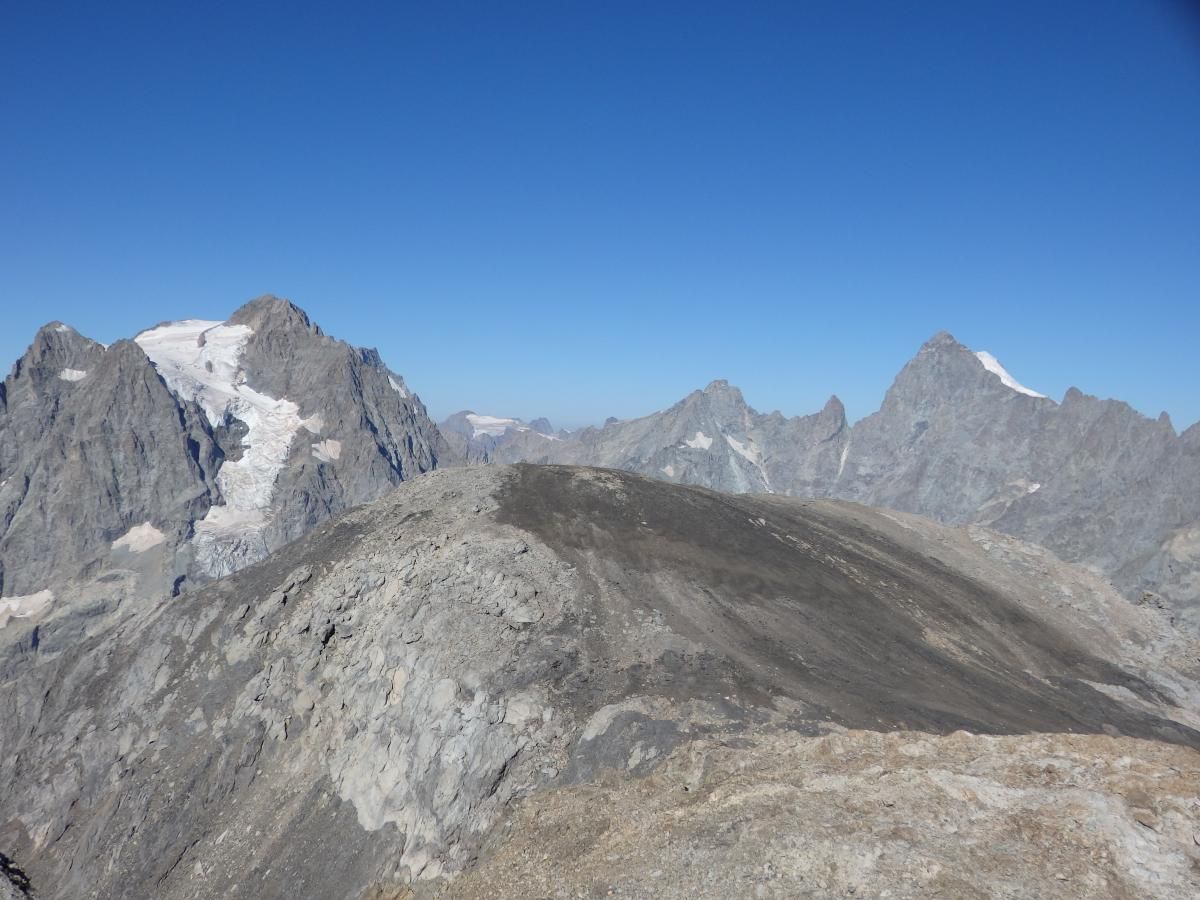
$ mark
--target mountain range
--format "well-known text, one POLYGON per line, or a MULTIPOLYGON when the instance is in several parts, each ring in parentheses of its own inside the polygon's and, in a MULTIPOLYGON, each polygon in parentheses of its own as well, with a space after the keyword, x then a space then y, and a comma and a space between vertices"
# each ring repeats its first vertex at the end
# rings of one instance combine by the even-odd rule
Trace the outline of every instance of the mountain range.
POLYGON ((1165 414, 1151 420, 1120 401, 1093 398, 1072 387, 1059 403, 1022 385, 989 353, 971 351, 943 332, 933 337, 900 372, 878 411, 851 425, 836 395, 816 414, 793 417, 753 410, 736 387, 718 379, 662 412, 567 433, 548 423, 463 411, 435 426, 418 397, 374 350, 354 348, 327 335, 294 304, 268 295, 249 302, 225 321, 166 322, 106 347, 55 321, 41 329, 0 390, 0 620, 45 615, 57 597, 72 596, 74 609, 109 610, 130 598, 174 594, 252 563, 348 508, 375 499, 414 475, 449 465, 530 462, 619 468, 671 482, 731 492, 842 499, 922 515, 948 525, 981 524, 1032 542, 1107 576, 1130 600, 1164 606, 1192 628, 1200 624, 1200 423, 1178 434, 1165 414))
POLYGON ((106 347, 57 322, 43 327, 0 388, 0 898, 413 898, 926 896, 1190 898, 1200 889, 1200 433, 1070 389, 1059 403, 1021 384, 992 356, 936 334, 900 372, 877 413, 851 424, 836 396, 808 417, 757 413, 734 386, 717 380, 661 413, 569 432, 548 423, 464 410, 436 426, 407 382, 376 353, 331 338, 289 301, 261 296, 222 321, 167 321, 106 347))
MULTIPOLYGON (((499 417, 474 417, 489 424, 469 438, 464 454, 477 461, 556 463, 622 468, 664 480, 728 491, 844 499, 921 515, 949 525, 981 524, 1044 546, 1065 559, 1104 573, 1132 600, 1166 606, 1194 628, 1200 624, 1200 422, 1178 435, 1166 414, 1150 420, 1121 401, 1093 398, 1072 387, 1059 403, 1018 383, 989 352, 972 352, 945 332, 935 335, 899 373, 878 411, 851 425, 836 395, 816 414, 791 418, 754 411, 737 388, 717 380, 666 410, 639 418, 556 435, 499 417)), ((461 433, 462 414, 449 421, 461 433)))

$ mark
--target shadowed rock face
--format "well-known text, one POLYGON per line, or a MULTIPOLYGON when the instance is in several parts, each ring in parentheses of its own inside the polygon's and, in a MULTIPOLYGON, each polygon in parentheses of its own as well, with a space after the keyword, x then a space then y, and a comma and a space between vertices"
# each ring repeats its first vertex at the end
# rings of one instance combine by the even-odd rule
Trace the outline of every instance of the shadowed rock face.
MULTIPOLYGON (((987 585, 930 562, 922 547, 905 547, 849 517, 836 505, 678 489, 656 481, 608 473, 582 478, 570 468, 519 466, 502 491, 500 520, 534 534, 586 574, 596 591, 615 590, 669 627, 706 650, 648 670, 641 680, 679 700, 724 689, 757 706, 787 696, 848 727, 919 728, 932 731, 1099 731, 1107 721, 1128 734, 1191 741, 1168 724, 1129 720, 1117 704, 1081 682, 1120 684, 1148 700, 1162 699, 1149 685, 1095 656, 1065 630, 1056 629, 987 585), (955 648, 939 648, 933 634, 954 634, 955 648)), ((603 649, 602 656, 620 656, 619 645, 603 649)))
POLYGON ((718 740, 723 747, 785 734, 797 740, 849 727, 871 731, 1118 733, 1186 748, 1198 746, 1195 646, 1172 632, 1153 611, 1132 607, 1090 576, 990 531, 951 531, 914 517, 890 516, 850 504, 717 494, 610 470, 519 466, 445 470, 406 483, 391 495, 324 525, 256 565, 183 597, 137 611, 63 652, 54 652, 56 623, 18 626, 0 661, 0 842, 46 896, 357 897, 370 885, 429 879, 467 869, 514 800, 617 773, 623 778, 652 774, 672 754, 695 741, 718 740))

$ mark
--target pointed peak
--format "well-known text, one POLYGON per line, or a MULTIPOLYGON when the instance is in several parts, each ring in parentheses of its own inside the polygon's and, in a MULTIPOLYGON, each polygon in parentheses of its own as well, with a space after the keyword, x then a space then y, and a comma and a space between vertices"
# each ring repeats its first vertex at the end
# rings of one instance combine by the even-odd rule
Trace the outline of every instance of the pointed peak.
POLYGON ((732 385, 725 379, 717 379, 710 382, 700 393, 705 396, 711 398, 728 399, 740 403, 744 402, 741 390, 737 387, 732 385))
POLYGON ((324 333, 310 319, 305 311, 289 300, 270 294, 266 294, 249 301, 239 308, 228 320, 228 324, 240 324, 250 326, 256 333, 283 328, 297 328, 319 334, 324 333))
POLYGON ((947 331, 943 330, 938 332, 925 342, 921 348, 921 352, 952 349, 966 349, 954 336, 947 331))
POLYGON ((845 410, 844 405, 840 399, 836 394, 832 394, 822 409, 820 414, 837 416, 844 419, 845 415, 845 410))
POLYGON ((74 328, 60 321, 56 320, 43 325, 36 334, 35 342, 58 344, 85 344, 90 345, 98 343, 81 334, 74 328))

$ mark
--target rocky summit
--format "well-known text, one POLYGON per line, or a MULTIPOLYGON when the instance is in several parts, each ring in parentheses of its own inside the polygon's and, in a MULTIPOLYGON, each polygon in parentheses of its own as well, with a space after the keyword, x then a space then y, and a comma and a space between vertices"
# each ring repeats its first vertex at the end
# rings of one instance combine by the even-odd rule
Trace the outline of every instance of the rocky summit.
POLYGON ((844 502, 716 492, 607 469, 521 465, 449 469, 404 482, 380 500, 340 515, 236 574, 108 619, 67 649, 54 650, 56 622, 13 621, 0 663, 0 847, 37 897, 355 897, 796 896, 1193 897, 1200 888, 1200 647, 1160 609, 1129 604, 1099 576, 977 524, 955 528, 844 502))

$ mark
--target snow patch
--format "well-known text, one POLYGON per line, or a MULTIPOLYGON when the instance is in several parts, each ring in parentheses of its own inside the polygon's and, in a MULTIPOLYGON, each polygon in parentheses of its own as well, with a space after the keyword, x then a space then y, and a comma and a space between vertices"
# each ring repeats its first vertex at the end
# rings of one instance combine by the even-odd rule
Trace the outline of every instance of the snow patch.
POLYGON ((59 333, 72 333, 74 330, 69 325, 59 323, 55 328, 55 331, 59 333))
POLYGON ((83 379, 88 375, 87 371, 70 368, 65 368, 59 373, 58 377, 62 380, 70 382, 77 382, 83 379))
POLYGON ((850 447, 850 442, 848 439, 846 444, 843 448, 842 452, 840 456, 839 465, 836 478, 840 478, 843 473, 847 460, 850 447))
POLYGON ((240 368, 240 356, 254 331, 248 326, 193 319, 159 326, 135 337, 171 390, 179 397, 197 401, 214 427, 230 417, 243 421, 248 430, 242 441, 243 454, 240 460, 224 463, 216 476, 226 505, 212 507, 205 519, 196 524, 197 561, 214 577, 224 575, 265 554, 265 512, 272 498, 275 482, 286 461, 296 432, 307 422, 310 426, 324 423, 300 419, 298 405, 288 400, 271 398, 247 386, 240 368))
POLYGON ((0 628, 4 627, 11 618, 26 618, 41 612, 53 602, 54 598, 53 592, 47 589, 28 595, 23 595, 0 598, 0 628))
POLYGON ((132 527, 128 532, 112 543, 113 550, 125 549, 132 553, 140 553, 160 544, 166 539, 164 533, 148 522, 132 527))
POLYGON ((692 439, 685 440, 684 444, 693 449, 701 449, 706 450, 710 449, 713 441, 711 437, 706 436, 703 432, 698 430, 692 439))
POLYGON ((478 437, 483 434, 494 436, 500 436, 510 428, 520 431, 529 431, 528 427, 522 425, 520 421, 516 419, 474 414, 466 414, 467 420, 473 428, 473 437, 478 437))
POLYGON ((393 376, 389 375, 388 380, 391 387, 404 399, 408 399, 409 394, 403 385, 396 380, 393 376))
POLYGON ((762 459, 761 451, 749 437, 746 444, 728 435, 723 435, 729 446, 739 455, 755 466, 767 492, 773 492, 762 459))
POLYGON ((674 468, 672 464, 667 465, 662 467, 661 470, 664 473, 669 477, 675 477, 675 472, 674 468))
POLYGON ((993 355, 986 351, 979 351, 974 354, 986 370, 997 376, 1005 386, 1019 393, 1036 398, 1044 398, 1045 395, 1032 390, 1019 383, 999 362, 993 355))
POLYGON ((332 462, 340 458, 341 446, 340 440, 327 439, 311 445, 313 456, 323 462, 332 462))

